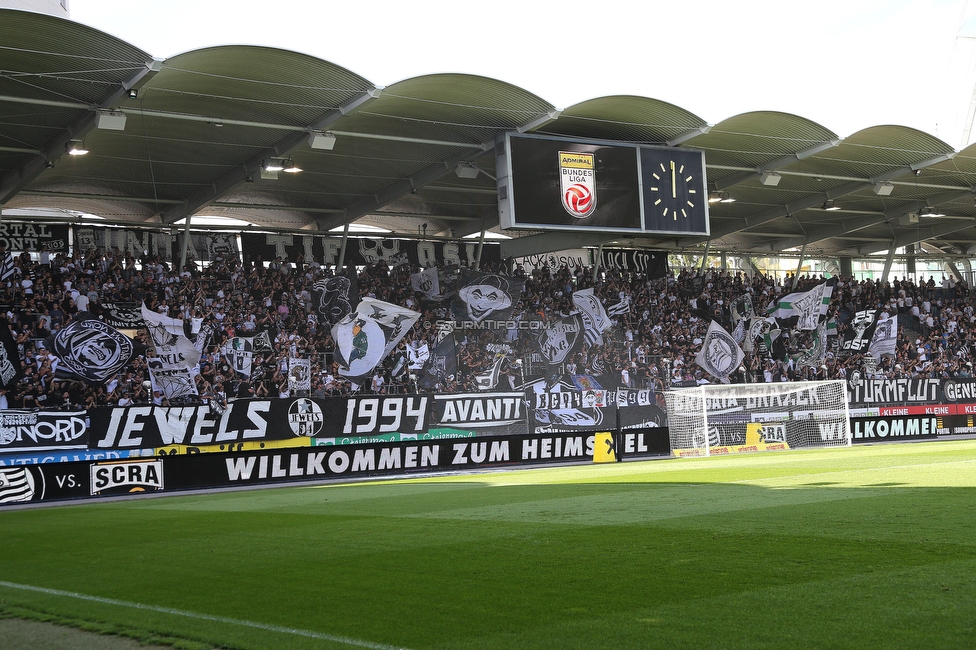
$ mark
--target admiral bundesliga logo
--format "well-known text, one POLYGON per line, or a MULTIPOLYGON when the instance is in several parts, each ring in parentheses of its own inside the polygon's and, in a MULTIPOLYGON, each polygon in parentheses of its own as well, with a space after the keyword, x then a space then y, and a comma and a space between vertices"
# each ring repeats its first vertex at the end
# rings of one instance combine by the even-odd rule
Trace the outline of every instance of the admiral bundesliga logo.
POLYGON ((594 155, 589 153, 559 151, 559 158, 561 199, 564 208, 572 217, 580 219, 586 218, 593 214, 597 206, 597 200, 595 188, 595 172, 594 155))

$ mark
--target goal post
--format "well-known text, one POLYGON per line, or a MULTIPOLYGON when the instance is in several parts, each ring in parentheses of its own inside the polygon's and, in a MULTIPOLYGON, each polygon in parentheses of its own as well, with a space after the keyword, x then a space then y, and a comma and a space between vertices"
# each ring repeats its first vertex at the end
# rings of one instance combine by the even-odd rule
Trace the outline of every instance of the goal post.
POLYGON ((850 446, 851 440, 846 385, 842 380, 827 381, 738 384, 712 384, 691 388, 665 391, 671 449, 675 456, 703 456, 753 451, 850 446))

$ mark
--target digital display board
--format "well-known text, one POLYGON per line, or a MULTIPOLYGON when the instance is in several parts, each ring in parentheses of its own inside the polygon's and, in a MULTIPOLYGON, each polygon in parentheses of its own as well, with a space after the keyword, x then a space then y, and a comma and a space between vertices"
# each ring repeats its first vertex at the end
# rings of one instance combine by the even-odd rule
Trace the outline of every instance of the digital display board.
POLYGON ((503 229, 566 230, 630 233, 709 235, 704 154, 698 150, 605 142, 584 141, 519 134, 506 134, 504 142, 496 147, 498 178, 499 219, 503 229))

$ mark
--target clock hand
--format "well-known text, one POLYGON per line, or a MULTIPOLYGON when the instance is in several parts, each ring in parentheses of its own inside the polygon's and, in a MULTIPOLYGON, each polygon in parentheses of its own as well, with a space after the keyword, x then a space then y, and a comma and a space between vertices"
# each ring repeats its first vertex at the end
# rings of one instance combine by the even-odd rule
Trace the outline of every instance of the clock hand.
POLYGON ((670 161, 671 178, 672 192, 672 197, 676 199, 676 186, 675 169, 675 165, 674 161, 670 161))

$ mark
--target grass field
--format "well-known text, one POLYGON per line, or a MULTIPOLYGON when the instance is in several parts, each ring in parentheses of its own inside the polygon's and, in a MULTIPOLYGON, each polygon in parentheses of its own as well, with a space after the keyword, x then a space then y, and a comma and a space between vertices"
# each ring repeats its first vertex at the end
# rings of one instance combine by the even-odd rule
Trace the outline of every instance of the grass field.
POLYGON ((66 622, 185 647, 276 648, 703 648, 970 648, 976 645, 976 441, 952 441, 559 468, 345 485, 307 486, 0 511, 0 614, 66 622))

